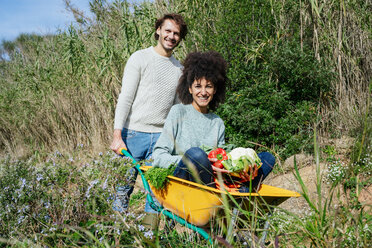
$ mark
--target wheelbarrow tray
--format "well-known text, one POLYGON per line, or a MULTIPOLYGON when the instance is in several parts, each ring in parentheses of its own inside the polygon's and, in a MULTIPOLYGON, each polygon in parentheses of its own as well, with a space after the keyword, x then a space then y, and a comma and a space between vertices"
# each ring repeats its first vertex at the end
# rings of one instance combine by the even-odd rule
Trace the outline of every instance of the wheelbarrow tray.
MULTIPOLYGON (((240 207, 244 210, 250 211, 257 203, 263 210, 268 209, 269 206, 276 206, 291 197, 297 197, 301 196, 299 193, 292 191, 268 185, 262 184, 258 192, 252 193, 227 192, 223 190, 220 190, 172 176, 168 176, 169 182, 164 189, 160 190, 155 189, 149 181, 150 187, 156 198, 162 206, 174 214, 197 226, 204 226, 214 217, 223 204, 223 196, 226 195, 228 200, 232 198, 240 203, 240 207)), ((145 172, 152 167, 148 166, 141 166, 140 169, 145 172)))

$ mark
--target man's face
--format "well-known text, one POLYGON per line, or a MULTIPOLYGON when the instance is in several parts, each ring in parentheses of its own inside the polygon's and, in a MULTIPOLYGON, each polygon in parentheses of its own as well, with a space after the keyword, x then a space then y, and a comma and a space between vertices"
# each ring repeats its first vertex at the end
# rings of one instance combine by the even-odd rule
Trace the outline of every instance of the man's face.
POLYGON ((180 38, 180 30, 179 25, 176 24, 173 20, 167 19, 166 19, 161 26, 156 31, 156 32, 159 36, 158 43, 162 46, 164 50, 168 51, 172 51, 179 43, 181 39, 180 38))

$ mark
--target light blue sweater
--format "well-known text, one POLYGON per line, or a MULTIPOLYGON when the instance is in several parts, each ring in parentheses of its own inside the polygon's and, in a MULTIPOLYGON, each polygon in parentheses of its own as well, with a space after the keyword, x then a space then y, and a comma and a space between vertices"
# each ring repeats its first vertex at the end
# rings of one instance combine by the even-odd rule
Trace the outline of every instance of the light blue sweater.
POLYGON ((177 164, 181 159, 183 154, 191 147, 199 147, 202 145, 217 147, 224 144, 225 128, 223 121, 220 117, 212 113, 204 114, 197 111, 191 104, 189 105, 177 104, 172 107, 166 119, 163 130, 156 144, 152 155, 154 160, 153 165, 159 167, 167 167, 173 163, 177 164))

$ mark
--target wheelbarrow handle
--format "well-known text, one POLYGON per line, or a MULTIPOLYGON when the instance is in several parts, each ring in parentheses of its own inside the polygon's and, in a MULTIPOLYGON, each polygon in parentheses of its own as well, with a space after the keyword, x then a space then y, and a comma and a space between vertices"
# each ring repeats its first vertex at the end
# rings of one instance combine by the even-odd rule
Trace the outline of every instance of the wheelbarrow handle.
POLYGON ((119 151, 120 151, 120 155, 128 157, 131 159, 132 159, 132 163, 135 164, 135 168, 136 168, 140 175, 145 189, 147 193, 147 195, 146 197, 151 207, 155 210, 159 212, 161 212, 163 208, 157 205, 154 201, 151 195, 151 190, 149 185, 143 174, 142 170, 140 169, 140 165, 127 150, 128 149, 122 148, 120 148, 119 151))

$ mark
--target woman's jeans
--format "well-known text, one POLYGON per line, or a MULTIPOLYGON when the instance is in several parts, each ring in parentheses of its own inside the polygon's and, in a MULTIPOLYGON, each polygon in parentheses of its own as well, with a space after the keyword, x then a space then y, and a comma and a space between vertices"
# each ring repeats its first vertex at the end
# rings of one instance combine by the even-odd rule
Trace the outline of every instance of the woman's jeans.
MULTIPOLYGON (((212 167, 207 155, 203 150, 197 147, 192 147, 186 151, 182 159, 179 163, 174 172, 174 176, 187 180, 195 182, 200 182, 205 185, 212 187, 215 187, 212 167), (195 168, 190 170, 189 168, 195 168)), ((275 157, 268 152, 262 152, 257 155, 261 159, 262 165, 258 171, 258 175, 253 179, 252 184, 252 188, 255 189, 268 175, 272 170, 275 164, 275 157)), ((241 192, 250 192, 249 186, 250 182, 246 182, 246 186, 242 186, 239 190, 241 192)))
POLYGON ((175 170, 173 175, 180 178, 190 181, 194 182, 198 182, 215 188, 213 174, 213 170, 210 162, 207 155, 201 148, 197 147, 192 147, 186 151, 181 160, 178 164, 175 170))
MULTIPOLYGON (((141 132, 124 128, 122 131, 122 138, 127 147, 128 151, 137 162, 143 160, 147 160, 151 159, 152 153, 154 146, 160 135, 160 133, 149 133, 141 132)), ((128 207, 130 194, 132 194, 138 173, 136 168, 132 167, 127 171, 126 178, 124 185, 117 186, 117 194, 113 204, 113 210, 121 212, 125 211, 128 207)), ((145 212, 156 212, 151 208, 146 199, 145 212)), ((145 164, 151 166, 151 163, 147 162, 145 164)))

